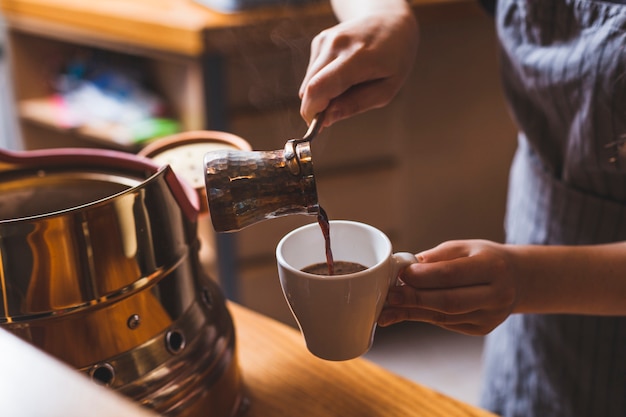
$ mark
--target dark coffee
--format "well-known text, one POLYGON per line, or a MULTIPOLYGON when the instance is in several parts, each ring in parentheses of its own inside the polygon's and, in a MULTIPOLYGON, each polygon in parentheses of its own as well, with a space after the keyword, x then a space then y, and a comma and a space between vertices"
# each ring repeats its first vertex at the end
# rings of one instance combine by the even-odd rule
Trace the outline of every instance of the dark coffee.
POLYGON ((362 271, 368 268, 358 263, 345 261, 334 261, 333 264, 334 268, 333 274, 330 274, 327 262, 323 262, 310 265, 302 269, 303 272, 319 275, 340 275, 349 274, 362 271))

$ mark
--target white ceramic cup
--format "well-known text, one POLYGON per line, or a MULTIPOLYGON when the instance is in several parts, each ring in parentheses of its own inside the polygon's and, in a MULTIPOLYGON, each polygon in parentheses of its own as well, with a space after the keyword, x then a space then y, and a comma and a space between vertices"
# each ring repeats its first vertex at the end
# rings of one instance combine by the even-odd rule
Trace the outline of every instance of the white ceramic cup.
POLYGON ((377 319, 383 307, 390 286, 394 285, 401 270, 418 259, 411 253, 393 253, 390 241, 384 233, 369 225, 352 221, 330 221, 330 240, 334 260, 355 262, 367 267, 364 271, 343 275, 325 276, 302 272, 301 269, 316 263, 326 262, 325 243, 320 226, 316 223, 306 225, 292 231, 283 237, 277 246, 276 253, 280 283, 285 297, 304 337, 308 350, 322 359, 339 361, 353 359, 366 353, 372 345, 377 319))

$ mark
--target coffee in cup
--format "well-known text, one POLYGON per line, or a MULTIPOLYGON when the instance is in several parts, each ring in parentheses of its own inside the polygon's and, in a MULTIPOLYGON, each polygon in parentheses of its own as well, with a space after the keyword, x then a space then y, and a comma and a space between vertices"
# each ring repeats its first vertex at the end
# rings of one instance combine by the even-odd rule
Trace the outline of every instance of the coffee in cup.
MULTIPOLYGON (((362 271, 368 268, 356 262, 342 261, 333 261, 333 275, 342 275, 349 274, 362 271)), ((329 273, 328 262, 322 262, 320 263, 313 264, 301 269, 301 271, 312 274, 319 275, 330 275, 329 273)))

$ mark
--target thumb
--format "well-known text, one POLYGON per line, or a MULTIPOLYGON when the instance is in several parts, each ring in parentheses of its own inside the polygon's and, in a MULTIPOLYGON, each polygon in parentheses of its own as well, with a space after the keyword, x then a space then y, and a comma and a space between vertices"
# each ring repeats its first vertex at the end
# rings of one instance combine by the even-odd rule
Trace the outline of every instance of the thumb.
POLYGON ((437 262, 450 260, 462 257, 466 257, 470 255, 470 250, 468 245, 462 241, 447 241, 433 248, 421 252, 416 255, 419 263, 426 263, 437 262))

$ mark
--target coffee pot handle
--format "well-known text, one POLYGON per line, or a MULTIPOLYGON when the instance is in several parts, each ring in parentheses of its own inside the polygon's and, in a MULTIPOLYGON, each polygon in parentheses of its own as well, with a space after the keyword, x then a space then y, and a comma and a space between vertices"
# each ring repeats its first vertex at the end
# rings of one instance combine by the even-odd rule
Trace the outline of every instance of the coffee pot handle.
POLYGON ((291 141, 294 145, 294 146, 300 143, 305 142, 311 142, 318 134, 321 131, 325 115, 324 110, 315 116, 309 125, 308 129, 304 135, 301 139, 292 139, 291 141))

